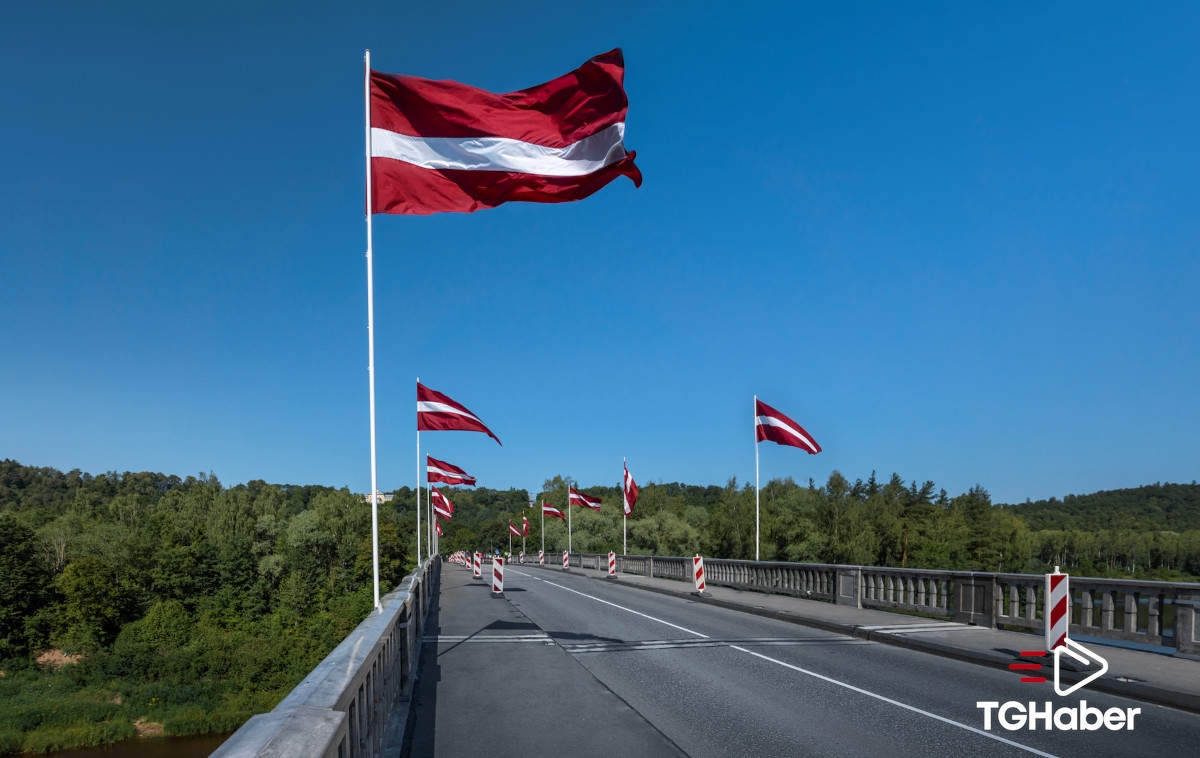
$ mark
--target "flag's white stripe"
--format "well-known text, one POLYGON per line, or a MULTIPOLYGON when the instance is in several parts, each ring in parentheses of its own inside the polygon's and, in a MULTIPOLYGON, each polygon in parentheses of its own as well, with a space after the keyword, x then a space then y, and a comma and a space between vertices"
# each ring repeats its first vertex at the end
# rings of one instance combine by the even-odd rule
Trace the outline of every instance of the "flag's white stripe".
POLYGON ((475 478, 468 475, 450 471, 429 465, 427 468, 428 473, 438 474, 452 478, 461 479, 468 479, 475 478))
POLYGON ((424 401, 418 401, 418 405, 417 409, 418 413, 447 413, 459 415, 472 419, 482 424, 481 420, 471 413, 444 403, 424 401))
POLYGON ((624 123, 617 123, 566 147, 554 148, 502 137, 447 138, 406 136, 378 128, 372 128, 372 156, 396 159, 422 168, 512 172, 561 177, 584 176, 600 170, 627 157, 623 142, 624 123))
POLYGON ((767 425, 782 429, 799 439, 806 447, 816 452, 816 448, 815 444, 810 438, 803 434, 797 429, 780 420, 770 416, 761 415, 757 417, 757 423, 761 425, 767 425))

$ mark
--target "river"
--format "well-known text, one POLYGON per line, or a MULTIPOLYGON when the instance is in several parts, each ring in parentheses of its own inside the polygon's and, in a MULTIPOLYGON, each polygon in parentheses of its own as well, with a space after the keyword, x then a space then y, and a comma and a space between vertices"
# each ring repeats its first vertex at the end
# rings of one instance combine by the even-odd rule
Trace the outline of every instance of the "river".
POLYGON ((49 753, 50 758, 205 758, 224 742, 231 735, 227 734, 174 737, 155 737, 126 740, 107 747, 77 748, 49 753))

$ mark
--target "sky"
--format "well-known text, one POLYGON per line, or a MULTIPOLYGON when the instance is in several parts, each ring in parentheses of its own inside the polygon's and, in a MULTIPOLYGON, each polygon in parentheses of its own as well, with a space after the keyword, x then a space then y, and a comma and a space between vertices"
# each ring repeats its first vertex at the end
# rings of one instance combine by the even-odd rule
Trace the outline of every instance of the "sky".
POLYGON ((629 108, 625 137, 645 178, 640 190, 623 177, 580 203, 515 203, 471 214, 373 217, 379 489, 413 486, 418 478, 414 404, 416 379, 474 410, 501 440, 464 432, 422 433, 419 450, 475 473, 483 487, 539 489, 546 478, 569 475, 585 486, 618 484, 623 457, 638 482, 745 483, 755 480, 753 396, 792 416, 824 447, 819 455, 762 442, 761 480, 891 477, 933 482, 953 496, 981 484, 997 503, 1196 479, 1200 463, 1200 273, 1199 6, 1192 3, 1039 5, 758 3, 551 3, 54 2, 7 4, 0 13, 0 397, 0 458, 66 470, 214 474, 227 486, 251 480, 370 489, 364 185, 363 50, 376 69, 509 92, 550 80, 617 46, 624 50, 629 108))

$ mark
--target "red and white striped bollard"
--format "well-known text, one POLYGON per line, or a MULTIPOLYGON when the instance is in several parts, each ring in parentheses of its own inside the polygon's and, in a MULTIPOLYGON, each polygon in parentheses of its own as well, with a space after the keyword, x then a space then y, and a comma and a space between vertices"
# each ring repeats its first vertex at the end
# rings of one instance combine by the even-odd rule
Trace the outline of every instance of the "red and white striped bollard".
POLYGON ((493 566, 492 597, 503 596, 504 572, 504 559, 498 556, 493 559, 493 566))
POLYGON ((697 554, 693 559, 693 573, 695 589, 695 594, 702 594, 705 590, 705 579, 703 558, 697 554))
POLYGON ((478 579, 482 579, 482 554, 478 552, 474 552, 473 569, 473 578, 478 579))
POLYGON ((615 552, 610 552, 608 556, 608 576, 616 578, 616 566, 617 565, 615 552))
POLYGON ((1046 583, 1045 590, 1046 604, 1044 618, 1046 622, 1045 627, 1046 652, 1051 652, 1057 647, 1066 645, 1070 618, 1069 609, 1069 575, 1060 573, 1056 565, 1054 574, 1045 574, 1046 583))
POLYGON ((544 566, 545 561, 544 558, 544 552, 543 550, 539 550, 539 554, 538 561, 539 565, 544 566))
POLYGON ((569 570, 569 558, 568 551, 564 551, 563 554, 562 570, 569 570))

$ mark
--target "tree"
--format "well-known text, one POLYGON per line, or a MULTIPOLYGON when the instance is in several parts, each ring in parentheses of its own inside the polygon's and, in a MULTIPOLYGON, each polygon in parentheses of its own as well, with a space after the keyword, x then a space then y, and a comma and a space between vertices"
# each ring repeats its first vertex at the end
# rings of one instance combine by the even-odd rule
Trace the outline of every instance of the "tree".
POLYGON ((12 515, 0 515, 0 659, 26 652, 25 620, 44 603, 49 578, 42 567, 35 535, 32 530, 20 524, 12 515))

